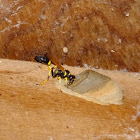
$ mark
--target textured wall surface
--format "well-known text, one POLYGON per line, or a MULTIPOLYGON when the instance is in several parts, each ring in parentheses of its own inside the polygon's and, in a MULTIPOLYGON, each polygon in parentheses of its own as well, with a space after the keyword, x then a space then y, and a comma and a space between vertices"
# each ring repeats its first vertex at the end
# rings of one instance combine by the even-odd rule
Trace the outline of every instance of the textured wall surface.
POLYGON ((110 69, 122 69, 130 71, 139 71, 140 67, 140 0, 83 0, 25 0, 0 0, 0 57, 5 58, 27 60, 31 60, 34 55, 38 54, 42 54, 48 52, 52 54, 54 58, 59 60, 60 64, 64 64, 76 66, 81 66, 85 65, 92 66, 97 68, 110 69))

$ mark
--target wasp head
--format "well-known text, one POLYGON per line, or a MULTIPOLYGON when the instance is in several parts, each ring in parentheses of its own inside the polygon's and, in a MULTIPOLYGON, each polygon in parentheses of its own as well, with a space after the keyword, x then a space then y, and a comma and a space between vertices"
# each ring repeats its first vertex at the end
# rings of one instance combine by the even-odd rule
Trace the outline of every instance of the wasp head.
POLYGON ((34 59, 38 62, 41 63, 48 63, 49 59, 47 58, 43 55, 37 55, 37 57, 36 55, 34 59))

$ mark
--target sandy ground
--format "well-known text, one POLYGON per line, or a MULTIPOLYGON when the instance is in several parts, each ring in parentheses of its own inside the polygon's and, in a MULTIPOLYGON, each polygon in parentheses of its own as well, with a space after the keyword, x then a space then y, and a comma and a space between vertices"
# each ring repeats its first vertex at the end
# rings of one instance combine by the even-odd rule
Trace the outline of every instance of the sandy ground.
MULTIPOLYGON (((136 73, 117 71, 95 70, 110 77, 119 83, 122 89, 124 94, 123 105, 119 106, 115 105, 106 106, 100 105, 66 94, 62 92, 55 86, 55 82, 57 79, 51 79, 45 84, 41 86, 35 85, 43 81, 47 78, 48 71, 42 71, 39 67, 41 64, 33 62, 17 61, 10 60, 4 59, 0 59, 0 140, 68 140, 134 140, 140 140, 140 74, 136 73)), ((72 74, 77 74, 81 72, 87 68, 72 67, 64 66, 70 70, 72 74)), ((44 65, 43 68, 47 68, 44 65)))

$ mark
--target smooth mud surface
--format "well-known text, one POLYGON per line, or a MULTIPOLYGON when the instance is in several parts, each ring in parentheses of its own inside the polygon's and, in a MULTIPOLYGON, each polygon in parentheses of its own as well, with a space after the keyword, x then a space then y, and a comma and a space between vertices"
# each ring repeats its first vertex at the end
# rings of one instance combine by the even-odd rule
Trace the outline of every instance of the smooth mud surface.
MULTIPOLYGON (((66 94, 62 92, 56 87, 55 82, 58 80, 52 78, 43 85, 39 87, 37 84, 42 82, 46 79, 48 75, 48 71, 41 70, 39 66, 43 67, 45 69, 48 67, 37 63, 21 61, 16 61, 4 59, 0 59, 0 139, 3 140, 26 140, 73 140, 71 139, 81 140, 85 139, 96 140, 138 140, 140 139, 140 94, 140 73, 135 73, 118 71, 94 70, 100 73, 108 76, 119 84, 123 91, 124 96, 122 105, 101 105, 88 101, 84 99, 66 94)), ((73 74, 76 75, 87 69, 83 68, 63 66, 67 69, 73 74)))

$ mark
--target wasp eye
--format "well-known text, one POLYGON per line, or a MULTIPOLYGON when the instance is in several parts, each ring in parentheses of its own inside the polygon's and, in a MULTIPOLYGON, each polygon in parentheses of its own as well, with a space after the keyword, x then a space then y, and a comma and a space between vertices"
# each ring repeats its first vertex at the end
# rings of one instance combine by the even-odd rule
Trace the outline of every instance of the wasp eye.
POLYGON ((46 61, 46 60, 45 56, 43 56, 39 59, 41 59, 41 61, 46 61))

